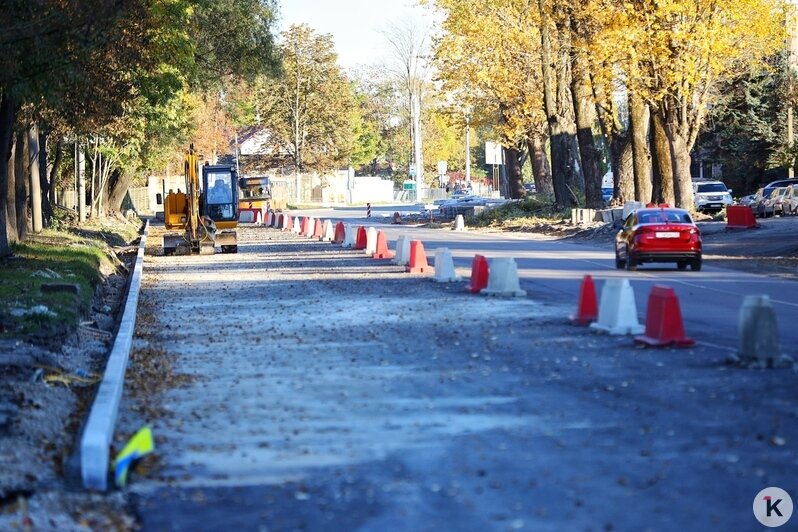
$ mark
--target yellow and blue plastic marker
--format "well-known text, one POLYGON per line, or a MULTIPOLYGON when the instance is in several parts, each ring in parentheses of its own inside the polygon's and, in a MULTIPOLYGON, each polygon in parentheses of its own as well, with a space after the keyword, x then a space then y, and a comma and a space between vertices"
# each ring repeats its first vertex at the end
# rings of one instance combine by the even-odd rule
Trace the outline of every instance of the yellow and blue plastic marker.
POLYGON ((154 446, 152 432, 149 426, 146 426, 141 429, 131 438, 123 449, 116 457, 114 461, 114 474, 115 482, 118 487, 125 487, 127 480, 127 475, 130 467, 134 461, 144 456, 153 452, 154 446))

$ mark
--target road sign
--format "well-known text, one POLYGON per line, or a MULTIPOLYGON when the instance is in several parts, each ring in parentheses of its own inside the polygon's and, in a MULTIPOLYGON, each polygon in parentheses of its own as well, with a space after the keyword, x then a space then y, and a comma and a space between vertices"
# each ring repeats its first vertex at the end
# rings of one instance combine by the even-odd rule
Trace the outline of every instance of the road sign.
POLYGON ((442 176, 446 175, 447 169, 447 161, 443 160, 439 161, 438 161, 437 165, 438 175, 442 176))
POLYGON ((501 143, 489 142, 485 142, 485 163, 488 165, 503 165, 503 152, 501 143))

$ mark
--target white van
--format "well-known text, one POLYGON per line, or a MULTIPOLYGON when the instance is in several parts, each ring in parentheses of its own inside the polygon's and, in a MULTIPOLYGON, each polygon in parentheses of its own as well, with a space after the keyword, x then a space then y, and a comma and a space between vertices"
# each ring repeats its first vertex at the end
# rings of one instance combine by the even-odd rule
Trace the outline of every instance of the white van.
POLYGON ((720 181, 700 180, 693 180, 694 203, 696 211, 700 212, 713 211, 719 211, 732 204, 733 200, 731 194, 731 190, 727 188, 725 184, 720 181))

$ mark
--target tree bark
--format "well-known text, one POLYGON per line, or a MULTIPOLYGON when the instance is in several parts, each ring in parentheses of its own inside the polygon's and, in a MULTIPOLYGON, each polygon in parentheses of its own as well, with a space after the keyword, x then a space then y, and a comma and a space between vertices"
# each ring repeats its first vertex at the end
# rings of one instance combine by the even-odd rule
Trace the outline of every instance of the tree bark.
POLYGON ((17 241, 23 241, 26 237, 28 232, 29 216, 28 208, 29 204, 29 192, 28 188, 29 180, 29 170, 28 141, 27 131, 21 130, 16 133, 16 139, 15 164, 14 168, 15 176, 15 200, 17 241))
POLYGON ((41 199, 41 205, 44 227, 49 227, 52 221, 53 213, 52 205, 55 201, 51 198, 53 186, 48 178, 47 157, 47 149, 50 133, 46 127, 39 130, 39 168, 41 199))
POLYGON ((6 256, 11 253, 8 231, 8 204, 13 202, 13 198, 9 203, 9 186, 8 173, 12 152, 13 127, 16 113, 16 105, 7 93, 0 92, 0 257, 6 256))
POLYGON ((49 202, 51 207, 56 204, 56 186, 60 175, 61 165, 63 161, 63 138, 59 138, 56 144, 56 148, 53 165, 50 170, 48 194, 49 198, 49 202))
POLYGON ((694 202, 692 186, 690 143, 688 136, 688 124, 680 121, 679 108, 675 100, 670 99, 662 112, 664 129, 670 144, 671 156, 673 168, 673 185, 675 206, 689 210, 694 210, 694 202))
POLYGON ((631 136, 627 133, 625 134, 617 134, 613 135, 609 142, 610 151, 613 173, 613 197, 616 202, 622 204, 628 201, 633 201, 635 197, 633 160, 633 152, 631 136))
POLYGON ((521 199, 525 194, 525 190, 523 186, 523 180, 522 169, 520 161, 520 153, 517 147, 509 147, 505 149, 505 161, 507 166, 509 195, 511 199, 521 199))
POLYGON ((634 169, 634 200, 648 203, 654 199, 652 177, 652 158, 649 141, 651 120, 648 107, 642 99, 631 92, 628 98, 630 118, 630 126, 632 138, 634 169))
POLYGON ((666 203, 670 205, 675 205, 675 198, 673 185, 674 181, 673 165, 670 144, 668 137, 665 131, 664 119, 659 111, 652 113, 654 149, 658 180, 659 189, 658 193, 651 199, 655 203, 666 203))
POLYGON ((635 194, 634 185, 633 154, 631 134, 629 128, 624 128, 620 120, 619 115, 612 91, 598 85, 592 80, 596 110, 600 127, 608 146, 613 176, 613 199, 616 204, 634 200, 635 194))
POLYGON ((108 180, 108 193, 106 207, 106 213, 111 214, 121 212, 121 206, 130 185, 134 176, 127 173, 122 174, 118 169, 114 169, 111 174, 108 180))
POLYGON ((541 57, 544 104, 549 130, 552 179, 555 198, 558 207, 565 208, 577 205, 578 201, 577 193, 582 190, 584 185, 578 165, 578 158, 576 146, 576 127, 573 115, 573 110, 567 81, 569 72, 568 50, 555 52, 552 43, 552 30, 544 0, 537 0, 541 19, 541 57))
POLYGON ((584 59, 578 51, 574 56, 573 65, 571 91, 573 98, 578 143, 584 181, 586 208, 599 209, 605 207, 601 191, 602 177, 599 152, 596 147, 593 132, 593 126, 596 120, 596 114, 592 86, 584 59))
POLYGON ((553 196, 554 192, 551 172, 545 146, 545 140, 542 134, 538 133, 531 133, 527 139, 528 149, 529 149, 535 186, 537 193, 548 196, 553 196))
POLYGON ((36 234, 41 233, 43 226, 41 181, 39 170, 40 170, 40 156, 39 135, 38 126, 34 123, 29 126, 27 131, 28 151, 29 182, 30 198, 31 226, 32 232, 36 234))
POLYGON ((16 170, 17 148, 16 135, 12 133, 12 137, 10 155, 6 165, 7 171, 7 192, 6 215, 6 232, 9 243, 17 243, 19 240, 17 226, 17 218, 16 197, 17 193, 16 180, 16 170))

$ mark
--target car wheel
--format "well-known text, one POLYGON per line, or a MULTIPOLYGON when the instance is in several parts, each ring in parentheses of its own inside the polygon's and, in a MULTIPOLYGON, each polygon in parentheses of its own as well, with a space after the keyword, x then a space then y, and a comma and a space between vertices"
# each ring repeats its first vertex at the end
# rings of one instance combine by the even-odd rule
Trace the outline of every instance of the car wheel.
POLYGON ((680 270, 686 270, 688 265, 688 262, 684 260, 679 260, 681 261, 677 261, 677 269, 680 270))
POLYGON ((695 272, 701 271, 702 265, 702 260, 699 256, 698 258, 692 259, 691 264, 690 262, 691 270, 695 272))
POLYGON ((626 262, 625 266, 627 271, 636 271, 638 266, 637 261, 633 254, 629 252, 628 247, 627 249, 626 258, 626 262))

